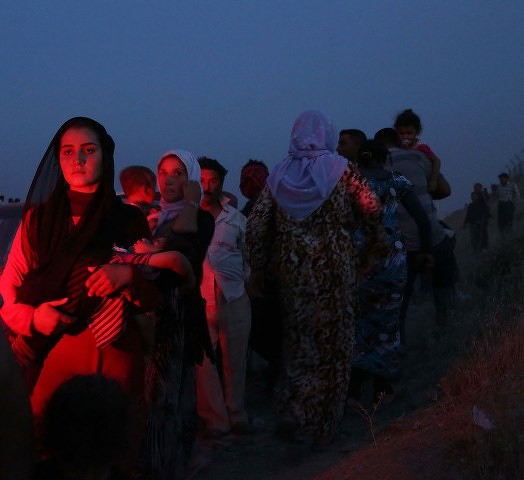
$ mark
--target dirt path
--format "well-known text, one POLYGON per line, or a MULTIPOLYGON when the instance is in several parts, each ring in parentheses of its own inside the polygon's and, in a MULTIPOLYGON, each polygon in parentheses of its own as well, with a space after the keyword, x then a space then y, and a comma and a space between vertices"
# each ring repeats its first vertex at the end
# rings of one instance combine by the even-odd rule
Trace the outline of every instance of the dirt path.
MULTIPOLYGON (((217 441, 207 443, 201 452, 198 464, 208 463, 193 476, 194 480, 276 479, 297 480, 314 479, 336 468, 361 449, 373 443, 369 423, 356 411, 346 411, 337 440, 320 452, 305 443, 286 443, 273 436, 275 420, 271 412, 271 400, 265 381, 263 369, 259 363, 249 375, 246 400, 248 412, 256 429, 256 434, 245 436, 229 435, 217 441)), ((394 403, 382 406, 377 412, 374 422, 375 428, 382 428, 397 419, 412 415, 416 409, 429 405, 437 396, 436 382, 441 368, 434 364, 439 355, 437 341, 431 334, 434 329, 431 302, 426 296, 418 294, 410 310, 407 322, 407 352, 404 358, 404 392, 394 403)), ((372 408, 368 401, 369 414, 372 408)))
MULTIPOLYGON (((273 436, 275 421, 271 413, 271 398, 266 390, 262 371, 251 372, 248 377, 247 408, 257 429, 254 435, 242 437, 227 436, 222 442, 207 446, 201 459, 210 462, 192 478, 196 480, 266 480, 463 480, 473 478, 464 474, 464 460, 451 455, 449 449, 456 435, 459 415, 470 415, 464 412, 446 411, 436 405, 440 395, 438 384, 440 379, 457 361, 467 355, 471 336, 478 333, 479 318, 482 314, 482 297, 470 295, 476 292, 466 271, 479 260, 470 251, 468 231, 462 228, 463 212, 457 210, 453 218, 445 219, 457 232, 456 257, 462 269, 461 284, 457 284, 457 303, 455 316, 446 328, 437 328, 434 322, 431 296, 419 293, 412 298, 406 325, 407 348, 403 360, 403 394, 392 403, 379 409, 374 420, 377 436, 377 449, 374 445, 369 424, 355 411, 346 411, 337 440, 323 451, 313 450, 310 445, 284 443, 273 436)), ((490 227, 491 243, 496 244, 498 235, 493 221, 490 227)))

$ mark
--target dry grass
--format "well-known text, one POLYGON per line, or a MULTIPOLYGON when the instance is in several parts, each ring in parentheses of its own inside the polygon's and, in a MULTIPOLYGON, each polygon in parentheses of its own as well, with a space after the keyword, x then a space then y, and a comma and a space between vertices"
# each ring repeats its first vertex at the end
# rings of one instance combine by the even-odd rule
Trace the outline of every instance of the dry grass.
MULTIPOLYGON (((468 256, 463 241, 458 243, 464 252, 462 263, 467 265, 465 274, 471 296, 469 312, 464 312, 461 318, 463 328, 476 333, 469 339, 466 358, 458 362, 441 381, 442 397, 434 409, 440 411, 440 423, 449 434, 447 446, 450 454, 463 468, 465 478, 484 480, 524 480, 524 448, 524 292, 522 286, 524 275, 524 237, 518 234, 499 244, 487 254, 479 257, 468 256)), ((518 221, 517 231, 523 232, 522 222, 518 221)))
POLYGON ((487 337, 477 345, 475 352, 470 360, 459 365, 441 382, 445 394, 440 408, 461 413, 455 418, 457 431, 460 433, 450 446, 455 453, 464 459, 469 471, 478 479, 524 479, 524 464, 519 459, 524 457, 524 379, 524 324, 520 322, 514 326, 504 328, 491 338, 487 337))
MULTIPOLYGON (((494 220, 491 225, 490 236, 493 247, 488 254, 473 255, 469 246, 469 231, 461 228, 463 218, 459 211, 450 223, 457 232, 457 258, 463 274, 458 288, 460 298, 456 315, 444 330, 434 324, 432 298, 421 292, 410 309, 411 315, 410 332, 404 363, 405 379, 405 392, 393 403, 372 408, 347 415, 344 420, 343 438, 325 452, 313 455, 309 447, 301 445, 282 445, 274 441, 270 433, 258 435, 251 445, 245 438, 229 450, 222 450, 223 462, 219 465, 215 462, 208 476, 197 477, 219 479, 249 478, 337 480, 524 480, 524 474, 524 406, 524 292, 522 286, 524 274, 524 208, 514 237, 498 245, 499 237, 494 220)), ((256 398, 259 406, 270 401, 257 391, 256 398)), ((266 419, 269 423, 272 417, 268 411, 266 419)))
MULTIPOLYGON (((524 236, 516 235, 480 256, 473 256, 469 249, 469 236, 467 231, 458 231, 457 254, 463 275, 460 287, 467 299, 458 309, 454 324, 439 341, 437 346, 426 350, 428 357, 425 367, 448 371, 440 380, 440 392, 432 406, 378 430, 374 447, 357 451, 352 456, 315 478, 319 480, 346 479, 441 480, 520 480, 524 479, 524 292, 522 286, 524 275, 524 236)), ((497 233, 493 224, 491 231, 493 244, 497 243, 497 233)), ((519 222, 516 232, 524 232, 523 222, 519 222)))
POLYGON ((480 333, 474 342, 470 358, 456 365, 442 381, 441 385, 444 395, 439 408, 460 414, 454 419, 458 434, 450 444, 450 449, 462 459, 472 477, 481 480, 524 479, 524 473, 524 440, 524 330, 522 292, 504 278, 498 278, 494 285, 498 290, 499 300, 494 303, 494 309, 486 317, 480 333))

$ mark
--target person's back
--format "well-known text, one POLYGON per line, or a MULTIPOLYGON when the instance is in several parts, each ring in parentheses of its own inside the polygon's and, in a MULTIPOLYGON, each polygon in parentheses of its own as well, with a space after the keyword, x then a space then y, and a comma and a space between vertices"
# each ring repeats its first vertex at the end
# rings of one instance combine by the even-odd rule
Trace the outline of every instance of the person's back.
MULTIPOLYGON (((401 335, 400 328, 400 317, 403 295, 407 279, 406 253, 402 234, 398 224, 398 209, 401 204, 416 223, 417 232, 420 239, 420 253, 426 257, 426 262, 430 261, 431 241, 430 222, 423 210, 410 182, 402 175, 384 168, 389 158, 389 151, 375 139, 364 143, 359 151, 358 164, 359 170, 382 203, 383 221, 387 236, 388 249, 386 258, 375 260, 373 266, 359 282, 358 292, 359 310, 359 320, 356 325, 356 329, 349 394, 352 400, 360 401, 362 382, 368 377, 373 380, 375 402, 384 394, 391 400, 395 390, 392 385, 399 379, 400 368, 399 353, 401 335)), ((367 244, 366 235, 360 235, 359 245, 361 249, 367 244)))
MULTIPOLYGON (((445 233, 438 219, 436 210, 431 196, 428 190, 427 181, 431 168, 429 160, 420 152, 416 150, 406 150, 398 148, 390 148, 391 159, 393 170, 399 172, 409 180, 414 186, 414 191, 428 216, 430 220, 432 233, 432 245, 435 246, 443 240, 445 233)), ((418 251, 420 247, 419 236, 417 227, 413 219, 400 204, 398 212, 400 229, 403 233, 407 251, 418 251)))
MULTIPOLYGON (((446 324, 449 312, 453 304, 453 291, 457 273, 457 267, 454 252, 454 240, 447 233, 438 219, 436 209, 433 203, 433 198, 444 198, 451 193, 451 189, 442 176, 442 183, 445 187, 438 188, 431 194, 428 187, 428 180, 431 174, 431 167, 429 159, 422 153, 415 150, 404 150, 399 148, 400 140, 397 132, 389 127, 380 130, 375 134, 375 138, 389 149, 393 171, 398 171, 414 184, 414 191, 430 220, 432 233, 432 255, 435 263, 431 270, 437 324, 446 324), (445 190, 446 195, 442 196, 440 190, 445 190)), ((404 293, 404 297, 401 315, 401 333, 403 330, 409 301, 413 288, 416 276, 424 270, 419 263, 417 258, 420 252, 420 243, 418 233, 413 223, 408 219, 405 211, 399 207, 399 225, 405 238, 406 249, 408 253, 408 279, 404 293)))

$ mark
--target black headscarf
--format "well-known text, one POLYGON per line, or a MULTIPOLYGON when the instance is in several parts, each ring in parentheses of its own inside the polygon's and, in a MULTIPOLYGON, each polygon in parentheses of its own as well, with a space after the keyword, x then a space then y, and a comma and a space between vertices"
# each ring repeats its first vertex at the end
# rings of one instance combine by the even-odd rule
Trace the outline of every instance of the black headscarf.
POLYGON ((104 263, 110 260, 113 244, 117 235, 118 217, 118 208, 123 205, 114 192, 114 142, 103 126, 94 120, 84 117, 74 117, 63 124, 55 134, 41 161, 29 190, 25 205, 22 222, 22 248, 29 265, 29 271, 17 293, 17 301, 37 306, 43 302, 66 297, 67 283, 74 267, 81 263, 87 265, 104 263), (69 128, 88 128, 96 134, 102 150, 103 167, 99 185, 94 194, 81 194, 70 192, 60 167, 59 159, 60 143, 63 135, 69 128), (76 226, 72 223, 71 202, 84 203, 84 212, 76 226))

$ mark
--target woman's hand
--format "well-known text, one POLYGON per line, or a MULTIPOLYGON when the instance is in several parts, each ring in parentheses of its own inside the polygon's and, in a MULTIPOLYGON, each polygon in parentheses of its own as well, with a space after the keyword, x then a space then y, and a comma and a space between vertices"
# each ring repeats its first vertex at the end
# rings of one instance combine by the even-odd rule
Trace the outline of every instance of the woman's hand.
POLYGON ((42 303, 35 309, 33 319, 33 326, 36 331, 47 336, 61 332, 75 321, 75 318, 67 314, 61 312, 56 308, 67 303, 69 299, 67 297, 62 299, 42 303))
POLYGON ((133 274, 131 265, 106 264, 99 267, 88 267, 88 271, 92 273, 86 281, 85 285, 88 290, 88 295, 89 297, 93 296, 104 297, 121 290, 131 284, 133 274))
POLYGON ((156 244, 145 238, 142 239, 137 241, 133 246, 133 251, 140 254, 145 253, 151 253, 158 252, 159 248, 156 244))
POLYGON ((201 196, 202 192, 201 187, 199 182, 194 180, 189 180, 183 187, 183 198, 188 202, 195 202, 198 206, 201 201, 201 196))

